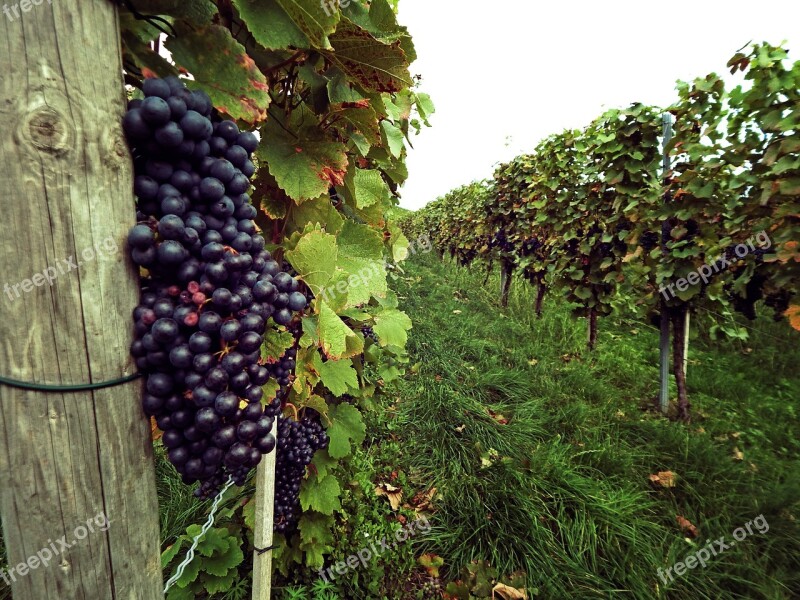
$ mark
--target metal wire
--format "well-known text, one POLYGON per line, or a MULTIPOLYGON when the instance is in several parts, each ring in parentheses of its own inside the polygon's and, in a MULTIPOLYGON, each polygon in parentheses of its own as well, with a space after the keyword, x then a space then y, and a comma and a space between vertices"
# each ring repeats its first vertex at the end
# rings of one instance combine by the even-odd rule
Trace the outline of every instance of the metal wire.
POLYGON ((167 582, 164 589, 164 595, 182 576, 185 569, 193 560, 195 556, 195 551, 200 541, 214 524, 215 516, 222 498, 225 493, 233 484, 233 478, 229 477, 228 481, 215 498, 207 520, 203 526, 199 534, 193 538, 193 542, 184 560, 178 567, 175 573, 167 582))

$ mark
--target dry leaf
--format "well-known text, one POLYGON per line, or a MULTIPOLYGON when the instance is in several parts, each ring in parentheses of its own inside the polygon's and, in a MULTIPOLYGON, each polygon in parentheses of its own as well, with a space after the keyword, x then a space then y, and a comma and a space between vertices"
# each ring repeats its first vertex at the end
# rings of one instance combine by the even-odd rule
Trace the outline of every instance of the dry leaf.
POLYGON ((376 496, 386 496, 389 500, 392 510, 397 511, 402 501, 402 489, 387 483, 379 484, 375 489, 376 496))
POLYGON ((528 363, 531 366, 535 366, 539 363, 538 359, 533 358, 529 360, 528 363))
POLYGON ((462 314, 462 311, 457 309, 455 310, 453 310, 453 314, 459 315, 462 314))
POLYGON ((492 590, 492 598, 498 597, 504 600, 527 600, 526 590, 514 588, 501 583, 497 583, 492 590))
POLYGON ((455 428, 455 430, 456 432, 461 433, 466 429, 466 425, 464 424, 462 424, 462 425, 455 428))
POLYGON ((698 528, 687 519, 680 515, 676 515, 676 520, 678 525, 681 529, 688 537, 695 538, 700 534, 698 528))
POLYGON ((670 471, 663 471, 656 474, 649 475, 649 480, 656 486, 664 488, 675 488, 677 475, 670 471))
POLYGON ((443 566, 444 561, 439 555, 428 553, 418 557, 418 563, 428 572, 429 576, 437 578, 439 577, 439 568, 443 566))
POLYGON ((737 448, 739 447, 734 447, 732 453, 732 458, 737 461, 741 461, 744 459, 744 455, 742 451, 737 448))
POLYGON ((499 413, 496 413, 490 409, 486 408, 490 416, 501 425, 507 425, 509 421, 505 416, 499 413))
POLYGON ((159 439, 163 436, 163 432, 160 430, 158 428, 155 417, 151 417, 151 441, 155 441, 159 439))

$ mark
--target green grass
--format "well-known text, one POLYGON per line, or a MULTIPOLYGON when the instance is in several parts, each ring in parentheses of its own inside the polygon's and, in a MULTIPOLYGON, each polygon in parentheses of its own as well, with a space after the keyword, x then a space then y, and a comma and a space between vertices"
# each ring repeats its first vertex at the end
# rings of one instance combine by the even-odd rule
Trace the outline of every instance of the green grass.
MULTIPOLYGON (((797 336, 784 324, 759 319, 748 343, 713 343, 700 336, 693 336, 687 380, 695 418, 691 425, 677 424, 646 409, 658 392, 658 332, 647 323, 601 319, 598 350, 585 351, 585 321, 574 320, 560 299, 548 296, 542 320, 533 315, 534 289, 516 280, 509 309, 498 308, 498 278, 453 267, 429 255, 414 258, 397 284, 402 307, 414 321, 409 350, 419 372, 389 387, 390 394, 401 401, 387 428, 403 438, 405 451, 399 460, 414 482, 439 489, 432 531, 422 542, 423 548, 445 558, 445 574, 453 579, 470 560, 484 559, 501 572, 525 571, 531 588, 545 598, 791 598, 800 596, 800 474, 797 399, 800 394, 797 336), (665 586, 657 574, 721 535, 731 540, 733 531, 763 513, 770 527, 766 534, 755 534, 665 586), (677 487, 658 490, 648 482, 649 474, 667 470, 677 473, 677 487), (680 514, 699 527, 700 537, 689 543, 675 521, 680 514), (509 420, 504 425, 490 415, 489 410, 509 420), (732 458, 735 448, 744 453, 744 461, 732 458)), ((708 323, 699 318, 695 324, 701 332, 708 323)))

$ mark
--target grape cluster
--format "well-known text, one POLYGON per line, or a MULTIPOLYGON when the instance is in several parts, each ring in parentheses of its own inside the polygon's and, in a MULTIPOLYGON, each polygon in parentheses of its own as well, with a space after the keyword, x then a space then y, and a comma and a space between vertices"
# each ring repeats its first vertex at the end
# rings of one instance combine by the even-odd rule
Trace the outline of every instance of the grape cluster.
POLYGON ((361 331, 365 338, 365 339, 369 339, 376 343, 379 341, 377 334, 374 331, 372 327, 366 326, 361 328, 361 331))
POLYGON ((291 382, 291 376, 294 372, 296 364, 297 348, 298 347, 294 346, 290 348, 274 363, 266 365, 272 378, 275 379, 282 388, 287 388, 291 382))
POLYGON ((652 250, 659 245, 660 239, 659 235, 657 233, 650 231, 645 231, 641 236, 639 242, 640 246, 647 252, 652 250))
POLYGON ((312 414, 306 414, 299 422, 289 418, 279 417, 278 426, 278 450, 276 468, 274 527, 276 532, 285 534, 294 530, 299 518, 299 495, 301 483, 316 451, 328 447, 329 437, 320 424, 318 415, 308 412, 312 414))
POLYGON ((247 192, 255 169, 251 157, 259 142, 252 132, 240 132, 235 122, 218 117, 206 93, 189 91, 178 78, 144 80, 144 100, 132 100, 122 123, 134 155, 137 224, 129 232, 128 243, 133 261, 146 271, 140 302, 134 312, 136 336, 131 351, 147 380, 142 409, 157 420, 169 458, 188 485, 199 481, 198 497, 212 496, 229 476, 241 486, 252 468, 277 445, 271 431, 282 404, 277 397, 264 407, 262 387, 272 374, 260 361, 260 350, 270 319, 277 325, 286 325, 308 305, 300 284, 272 258, 253 220, 257 213, 247 192))

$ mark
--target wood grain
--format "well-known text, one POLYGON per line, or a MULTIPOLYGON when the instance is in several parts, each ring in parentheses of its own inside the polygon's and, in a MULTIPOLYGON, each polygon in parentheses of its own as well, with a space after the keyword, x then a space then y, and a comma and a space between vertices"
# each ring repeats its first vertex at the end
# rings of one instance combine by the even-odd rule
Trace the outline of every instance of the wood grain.
MULTIPOLYGON (((36 383, 69 384, 104 381, 136 372, 128 351, 132 333, 131 311, 138 297, 136 274, 125 257, 124 237, 135 217, 132 193, 132 165, 119 123, 125 106, 118 24, 115 6, 107 0, 43 0, 11 19, 0 11, 0 232, 0 374, 36 383), (36 276, 50 267, 50 281, 36 276)), ((140 382, 89 393, 40 393, 0 387, 0 509, 10 565, 21 563, 62 536, 74 541, 76 527, 101 514, 111 523, 105 533, 98 529, 59 554, 48 567, 40 566, 11 584, 15 600, 147 600, 162 598, 157 499, 148 423, 140 411, 140 382)))
MULTIPOLYGON (((254 545, 258 548, 267 548, 273 545, 274 499, 275 487, 275 472, 277 451, 274 451, 264 456, 258 466, 256 480, 254 545)), ((253 558, 253 577, 252 596, 253 600, 270 600, 271 594, 272 550, 260 555, 255 551, 253 558)), ((276 417, 273 427, 272 434, 277 439, 277 425, 278 421, 276 417)))

